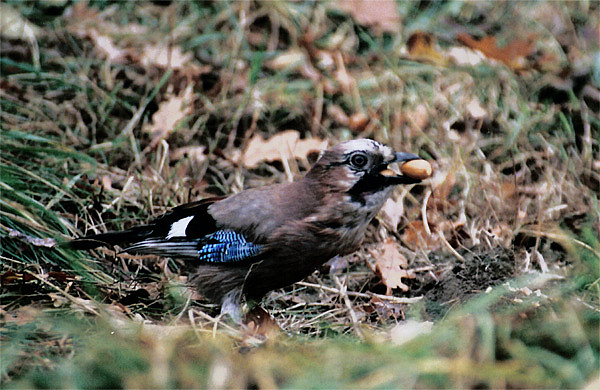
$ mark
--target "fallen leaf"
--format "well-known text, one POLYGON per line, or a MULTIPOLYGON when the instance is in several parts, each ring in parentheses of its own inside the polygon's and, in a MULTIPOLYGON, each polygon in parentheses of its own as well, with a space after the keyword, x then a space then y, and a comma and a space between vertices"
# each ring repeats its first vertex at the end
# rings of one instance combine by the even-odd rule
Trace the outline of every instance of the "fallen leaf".
POLYGON ((480 40, 476 40, 466 33, 459 33, 457 36, 458 41, 473 49, 481 51, 485 56, 502 62, 514 70, 521 70, 528 67, 526 59, 533 51, 535 47, 535 37, 532 33, 525 39, 517 39, 502 47, 497 46, 496 37, 490 36, 485 37, 480 40))
POLYGON ((378 315, 381 320, 386 320, 390 318, 397 319, 399 318, 404 319, 403 307, 404 305, 398 303, 394 303, 386 300, 383 300, 375 296, 371 297, 370 305, 365 306, 365 312, 370 313, 374 312, 378 315))
POLYGON ((367 0, 339 0, 332 4, 332 6, 344 12, 348 13, 355 19, 358 24, 374 27, 374 29, 378 29, 387 32, 397 33, 400 28, 400 17, 397 11, 395 0, 379 0, 375 1, 367 0))
MULTIPOLYGON (((403 242, 411 249, 422 249, 431 250, 437 248, 440 244, 437 235, 429 234, 422 221, 411 221, 404 230, 401 236, 403 242)), ((433 229, 432 225, 429 229, 433 229)))
POLYGON ((404 212, 404 207, 402 199, 395 200, 391 198, 388 198, 381 209, 381 213, 382 219, 384 223, 391 231, 395 232, 404 212))
POLYGON ((487 112, 485 110, 481 105, 478 99, 474 98, 466 105, 466 108, 472 118, 476 119, 480 119, 486 116, 487 116, 487 112))
POLYGON ((80 1, 67 8, 63 16, 63 20, 67 23, 67 30, 81 38, 88 37, 91 30, 100 31, 102 35, 119 36, 137 35, 140 36, 147 35, 150 30, 148 26, 135 23, 131 21, 125 24, 118 24, 113 22, 117 9, 113 7, 107 7, 101 13, 96 7, 88 7, 88 1, 80 1))
POLYGON ((253 136, 242 156, 242 161, 243 165, 249 168, 256 168, 260 162, 266 161, 268 162, 288 160, 295 158, 303 160, 307 160, 307 156, 313 152, 318 152, 326 148, 327 141, 314 138, 301 140, 299 131, 294 130, 287 130, 277 134, 265 141, 261 136, 257 134, 253 136))
POLYGON ((365 113, 361 112, 356 112, 358 113, 353 114, 349 119, 348 125, 350 129, 356 132, 360 132, 364 130, 369 122, 369 118, 365 113))
POLYGON ((65 282, 68 280, 74 280, 78 278, 74 275, 63 272, 57 271, 50 271, 47 273, 47 277, 61 282, 65 282))
POLYGON ((275 319, 264 309, 257 305, 256 307, 246 314, 244 321, 252 337, 258 337, 264 339, 272 338, 273 337, 280 333, 281 329, 275 319))
POLYGON ((20 39, 26 41, 33 42, 40 32, 39 28, 25 19, 20 13, 5 3, 0 3, 0 35, 5 38, 10 39, 20 39))
POLYGON ((150 148, 154 148, 161 140, 166 138, 176 127, 179 122, 192 113, 193 109, 192 101, 193 91, 193 83, 190 83, 179 95, 167 97, 168 99, 159 104, 159 109, 152 117, 152 123, 144 129, 151 134, 152 142, 150 148))
MULTIPOLYGON (((0 283, 3 285, 7 285, 16 282, 27 282, 37 280, 36 276, 29 273, 16 273, 12 271, 8 271, 0 275, 0 283)), ((63 272, 55 271, 49 271, 48 273, 36 275, 44 279, 52 279, 61 282, 65 282, 69 280, 75 280, 78 278, 74 275, 63 272)))
POLYGON ((206 147, 202 146, 187 146, 178 148, 170 152, 169 157, 171 161, 177 161, 182 159, 187 158, 195 164, 199 165, 204 162, 207 158, 205 154, 206 147))
POLYGON ((0 275, 0 284, 5 285, 7 285, 13 283, 13 282, 26 281, 33 279, 34 279, 31 275, 27 274, 20 273, 16 273, 13 271, 6 271, 5 273, 1 274, 0 275))
POLYGON ((143 53, 140 59, 140 63, 145 66, 155 66, 160 68, 179 69, 184 69, 193 58, 192 53, 183 53, 181 48, 178 46, 168 46, 163 44, 151 45, 144 45, 143 53))
POLYGON ((95 30, 90 30, 89 35, 99 52, 105 56, 108 60, 114 63, 123 63, 129 51, 118 48, 113 42, 112 39, 107 36, 101 35, 95 30))
POLYGON ((454 64, 464 66, 474 66, 479 64, 483 61, 484 57, 482 53, 468 48, 462 47, 451 47, 447 52, 448 57, 454 64))
POLYGON ((414 278, 414 274, 404 269, 408 266, 406 258, 398 251, 396 241, 389 239, 382 244, 382 249, 375 257, 376 263, 375 265, 377 273, 386 287, 387 287, 386 295, 391 295, 392 289, 399 288, 403 291, 408 291, 409 287, 402 282, 402 278, 414 278))
POLYGON ((430 184, 433 190, 432 195, 429 200, 427 208, 434 209, 443 210, 445 206, 450 203, 449 196, 456 183, 456 176, 453 170, 446 167, 446 170, 441 169, 438 165, 434 171, 433 175, 430 179, 430 184))
POLYGON ((74 4, 65 11, 65 17, 67 22, 71 22, 78 23, 89 20, 94 19, 99 15, 98 9, 93 7, 92 8, 88 7, 88 1, 82 1, 74 4))
POLYGON ((436 38, 431 34, 426 32, 418 31, 410 35, 407 41, 407 50, 409 55, 413 60, 432 63, 436 65, 446 65, 448 61, 443 54, 442 54, 435 48, 436 44, 436 38))
POLYGON ((11 323, 18 325, 24 325, 33 321, 38 317, 43 314, 42 310, 36 307, 31 305, 27 305, 16 309, 11 311, 6 311, 0 307, 0 318, 4 324, 11 323))

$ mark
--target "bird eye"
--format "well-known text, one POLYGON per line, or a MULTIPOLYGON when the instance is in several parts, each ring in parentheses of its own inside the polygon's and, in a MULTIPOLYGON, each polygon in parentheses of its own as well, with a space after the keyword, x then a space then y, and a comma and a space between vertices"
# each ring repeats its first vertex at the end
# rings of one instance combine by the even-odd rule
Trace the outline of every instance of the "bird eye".
POLYGON ((357 154, 354 154, 350 159, 350 163, 354 166, 358 168, 363 168, 368 162, 368 157, 365 155, 361 153, 357 154))

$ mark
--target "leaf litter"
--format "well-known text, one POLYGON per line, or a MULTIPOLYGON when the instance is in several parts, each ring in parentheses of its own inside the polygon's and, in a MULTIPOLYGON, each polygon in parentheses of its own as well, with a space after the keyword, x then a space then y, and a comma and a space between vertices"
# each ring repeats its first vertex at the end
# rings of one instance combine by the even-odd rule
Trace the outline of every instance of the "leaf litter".
MULTIPOLYGON (((282 330, 318 337, 356 332, 354 319, 405 344, 397 335, 405 330, 388 331, 390 326, 424 305, 424 318, 438 322, 453 307, 527 272, 566 271, 574 256, 553 229, 560 224, 588 226, 587 215, 597 213, 585 192, 597 185, 597 133, 597 87, 592 82, 584 48, 573 43, 572 30, 557 27, 554 38, 531 33, 535 41, 501 37, 503 33, 487 23, 494 13, 480 15, 481 24, 468 32, 445 19, 439 21, 451 33, 443 36, 434 30, 405 35, 403 23, 411 23, 389 1, 365 10, 361 1, 344 5, 348 17, 340 24, 317 3, 313 13, 287 24, 286 7, 274 11, 269 5, 236 3, 216 15, 223 33, 202 35, 208 27, 199 22, 194 34, 207 40, 201 45, 158 36, 168 18, 162 7, 145 3, 136 10, 141 18, 155 18, 158 28, 151 33, 137 22, 117 23, 118 4, 99 10, 83 2, 73 5, 65 15, 66 33, 78 38, 91 57, 108 65, 87 67, 85 84, 99 95, 48 91, 43 113, 34 89, 7 64, 8 81, 2 83, 2 98, 23 103, 28 122, 4 112, 2 119, 14 129, 36 123, 37 132, 62 136, 67 144, 113 166, 91 170, 74 182, 85 208, 63 201, 43 203, 71 224, 69 236, 93 229, 105 230, 126 227, 135 220, 142 222, 182 202, 302 175, 316 154, 327 145, 350 137, 370 136, 403 150, 421 153, 435 164, 434 174, 425 187, 408 188, 390 200, 369 229, 364 250, 322 268, 301 283, 269 294, 264 302, 267 312, 248 317, 249 334, 237 333, 216 316, 216 310, 181 285, 185 264, 176 260, 118 256, 108 249, 89 256, 89 264, 109 282, 98 284, 100 299, 108 299, 119 319, 159 324, 166 331, 170 316, 195 327, 197 332, 223 330, 255 347, 282 330), (251 53, 260 49, 261 35, 280 38, 269 45, 279 48, 270 63, 251 53), (134 142, 144 153, 136 169, 130 144, 119 141, 119 133, 130 122, 134 142), (251 28, 254 34, 241 48, 223 36, 241 36, 251 28), (568 88, 552 80, 549 93, 537 72, 549 72, 568 88), (568 58, 557 58, 548 40, 561 41, 568 58), (516 84, 541 90, 539 97, 519 95, 516 84), (580 107, 552 92, 563 89, 578 97, 580 107), (587 168, 584 174, 576 171, 564 160, 565 154, 587 168), (267 77, 288 70, 293 72, 279 84, 267 77), (157 84, 168 68, 176 71, 162 84, 157 84), (51 121, 52 113, 61 111, 64 121, 51 121), (134 110, 141 112, 138 123, 129 121, 134 110), (139 106, 150 90, 152 98, 147 106, 139 106), (550 94, 555 106, 540 106, 550 94), (245 22, 233 27, 228 21, 230 17, 245 22), (575 185, 566 174, 582 179, 575 185), (569 63, 584 69, 574 71, 569 63)), ((47 240, 43 232, 26 230, 23 236, 7 243, 22 250, 4 253, 2 291, 37 291, 41 303, 51 301, 62 309, 74 305, 87 314, 97 312, 80 275, 44 260, 48 248, 36 246, 37 240, 47 240), (28 262, 32 253, 40 260, 28 262)), ((11 59, 29 58, 18 42, 11 41, 3 45, 11 59)), ((74 54, 48 37, 42 49, 65 56, 74 54)), ((31 229, 31 210, 14 217, 19 229, 31 229)), ((535 295, 533 285, 510 292, 522 300, 535 295)), ((474 15, 495 5, 477 4, 474 15)), ((62 73, 58 60, 50 68, 62 73)), ((427 331, 427 321, 414 325, 427 331)), ((18 310, 17 300, 7 310, 18 310)))

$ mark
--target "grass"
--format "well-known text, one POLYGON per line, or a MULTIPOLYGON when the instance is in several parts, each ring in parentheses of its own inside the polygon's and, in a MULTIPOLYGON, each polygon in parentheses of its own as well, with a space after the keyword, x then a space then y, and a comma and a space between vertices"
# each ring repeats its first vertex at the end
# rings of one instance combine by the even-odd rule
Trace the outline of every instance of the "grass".
POLYGON ((598 43, 588 37, 598 29, 597 3, 397 2, 401 22, 396 33, 381 33, 323 2, 114 3, 101 1, 88 4, 6 3, 44 30, 37 38, 38 58, 27 41, 3 37, 1 57, 0 254, 1 269, 0 372, 3 388, 122 387, 343 387, 364 388, 421 387, 568 388, 593 386, 599 375, 600 221, 598 198, 600 147, 598 43), (113 251, 75 252, 60 245, 64 240, 90 232, 125 228, 146 221, 180 203, 280 181, 303 174, 309 165, 303 161, 264 163, 250 170, 235 160, 256 133, 266 138, 286 129, 297 129, 304 138, 324 138, 332 143, 351 138, 370 137, 432 160, 436 173, 428 183, 394 195, 405 211, 395 227, 383 212, 371 226, 362 250, 318 271, 303 282, 269 294, 261 304, 274 318, 250 321, 247 327, 234 326, 217 316, 218 309, 196 297, 185 285, 186 265, 178 260, 115 255, 113 251), (502 47, 514 41, 517 27, 536 35, 536 48, 525 60, 529 67, 520 71, 486 59, 474 66, 417 61, 405 52, 409 35, 421 29, 435 36, 439 54, 459 45, 454 35, 465 31, 478 38, 493 34, 502 47), (410 290, 388 296, 372 268, 374 252, 389 238, 394 239, 416 277, 405 281, 410 290), (184 91, 193 82, 192 112, 161 138, 147 131, 162 103, 184 91), (192 55, 191 60, 178 68, 143 63, 144 46, 158 42, 192 55), (409 224, 424 217, 435 238, 425 242, 409 238, 409 224), (109 60, 91 30, 126 51, 124 59, 109 60), (281 53, 300 53, 299 61, 273 66, 281 53), (370 119, 364 127, 355 127, 347 117, 362 113, 370 119), (204 146, 199 157, 183 151, 187 146, 204 146), (339 58, 351 81, 345 86, 339 58), (416 328, 417 335, 404 343, 402 339, 416 328))

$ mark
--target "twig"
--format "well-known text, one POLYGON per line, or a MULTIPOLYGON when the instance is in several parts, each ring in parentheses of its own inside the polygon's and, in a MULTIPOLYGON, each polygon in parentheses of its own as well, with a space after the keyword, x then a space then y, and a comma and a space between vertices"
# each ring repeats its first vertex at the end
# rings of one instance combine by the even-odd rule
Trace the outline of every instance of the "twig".
POLYGON ((425 195, 421 211, 423 223, 423 225, 428 236, 431 236, 431 231, 428 223, 427 214, 427 205, 429 198, 433 192, 429 188, 425 195))
POLYGON ((209 315, 200 310, 190 309, 188 312, 188 316, 195 329, 194 313, 198 314, 202 318, 209 321, 209 322, 213 323, 213 331, 212 329, 213 338, 216 338, 216 331, 219 325, 236 334, 239 334, 239 331, 220 320, 220 316, 216 318, 209 315))
POLYGON ((83 308, 84 310, 96 315, 99 315, 99 312, 94 308, 89 305, 83 304, 78 298, 74 297, 61 288, 42 278, 38 275, 32 272, 26 270, 25 272, 29 274, 38 280, 54 289, 59 292, 72 303, 83 308))
POLYGON ((349 314, 352 321, 353 328, 356 334, 359 338, 364 340, 365 337, 361 330, 357 315, 353 309, 350 299, 347 293, 347 286, 343 285, 342 284, 339 279, 335 274, 333 277, 335 282, 338 286, 339 290, 349 314))
MULTIPOLYGON (((349 296, 365 298, 376 298, 392 302, 392 303, 407 304, 415 303, 421 300, 423 296, 407 298, 385 295, 373 293, 364 293, 351 291, 347 291, 346 294, 349 296)), ((297 282, 296 285, 315 288, 319 289, 336 294, 341 294, 340 290, 335 288, 325 286, 306 282, 297 282)))
POLYGON ((460 261, 464 263, 465 261, 464 257, 457 252, 450 244, 446 239, 443 234, 442 232, 438 232, 439 237, 442 242, 453 255, 460 261))

